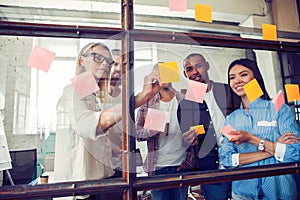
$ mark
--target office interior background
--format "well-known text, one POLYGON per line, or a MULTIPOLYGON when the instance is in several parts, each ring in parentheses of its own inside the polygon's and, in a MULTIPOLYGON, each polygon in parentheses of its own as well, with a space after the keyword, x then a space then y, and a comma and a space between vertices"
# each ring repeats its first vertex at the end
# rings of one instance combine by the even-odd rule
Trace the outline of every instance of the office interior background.
MULTIPOLYGON (((151 72, 154 65, 158 62, 178 62, 180 81, 172 83, 178 91, 186 91, 189 82, 183 75, 182 65, 184 57, 193 52, 202 53, 207 59, 210 64, 209 74, 212 80, 223 83, 227 83, 227 67, 235 59, 246 57, 256 60, 262 73, 267 89, 271 98, 275 97, 279 90, 285 91, 284 84, 300 84, 300 68, 299 64, 300 56, 300 0, 255 0, 249 1, 239 0, 213 1, 195 0, 187 0, 187 9, 183 11, 169 11, 169 1, 155 0, 150 1, 142 0, 130 1, 110 0, 71 0, 52 1, 20 0, 16 1, 0 0, 0 7, 0 84, 1 100, 0 109, 4 116, 3 121, 7 144, 10 151, 36 149, 36 162, 42 165, 47 172, 54 172, 54 163, 56 124, 56 104, 64 88, 75 75, 75 63, 78 52, 86 44, 91 41, 104 43, 111 49, 122 49, 123 60, 133 59, 123 65, 123 73, 127 74, 127 79, 123 81, 123 101, 129 101, 130 94, 134 94, 142 90, 144 76, 151 72), (53 51, 55 55, 48 72, 28 66, 28 60, 35 45, 53 51), (195 20, 194 4, 203 4, 212 6, 212 23, 195 20), (262 36, 262 24, 276 24, 278 40, 274 41, 264 40, 262 36)), ((146 186, 135 184, 139 182, 139 174, 123 174, 123 181, 118 182, 121 190, 128 191, 124 199, 133 199, 138 198, 139 191, 159 186, 149 186, 144 178, 146 186)), ((32 198, 43 197, 51 198, 51 195, 67 195, 75 191, 68 191, 67 186, 57 183, 40 187, 31 194, 32 198), (55 191, 55 185, 63 187, 64 191, 55 191), (45 192, 48 186, 49 192, 45 192)), ((119 127, 124 135, 124 151, 140 147, 143 160, 146 154, 146 144, 126 136, 128 130, 133 130, 134 120, 128 117, 128 122, 119 127)), ((300 114, 299 101, 288 102, 299 123, 300 114)), ((135 111, 123 106, 124 112, 129 116, 135 115, 135 111)), ((9 198, 13 197, 0 188, 0 196, 9 198)), ((195 185, 201 180, 195 175, 195 179, 191 179, 190 184, 195 185)), ((125 157, 128 168, 134 167, 129 157, 125 157)), ((87 183, 85 189, 94 191, 92 184, 87 183)), ((296 173, 296 168, 292 168, 289 173, 296 173)), ((41 169, 37 167, 35 173, 41 173, 41 169)), ((100 192, 103 184, 97 186, 100 192)), ((164 177, 158 181, 165 182, 164 177)), ((30 190, 29 185, 24 191, 30 190)))

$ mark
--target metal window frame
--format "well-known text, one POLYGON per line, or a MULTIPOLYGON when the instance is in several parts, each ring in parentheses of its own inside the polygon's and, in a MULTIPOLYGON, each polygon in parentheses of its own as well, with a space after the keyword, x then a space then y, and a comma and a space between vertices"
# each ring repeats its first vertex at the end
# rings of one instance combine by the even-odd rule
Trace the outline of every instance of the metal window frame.
MULTIPOLYGON (((139 29, 134 29, 134 23, 133 0, 122 0, 121 4, 122 12, 121 11, 122 28, 114 28, 83 26, 61 25, 28 23, 1 21, 0 28, 0 35, 43 37, 84 38, 104 39, 114 36, 113 39, 122 40, 122 51, 127 53, 123 54, 122 75, 133 69, 134 61, 134 41, 140 41, 166 43, 189 44, 189 42, 184 38, 188 37, 194 40, 190 43, 194 45, 214 46, 236 48, 269 50, 280 52, 300 52, 300 43, 276 41, 267 41, 252 39, 241 38, 236 35, 223 35, 185 32, 159 31, 139 29)), ((212 183, 261 177, 285 174, 294 174, 299 173, 300 167, 300 162, 261 166, 257 167, 233 169, 218 171, 207 171, 200 174, 196 172, 192 172, 180 175, 173 174, 143 178, 137 178, 135 173, 128 173, 128 171, 135 172, 135 159, 134 154, 125 154, 125 160, 123 178, 115 179, 114 180, 108 179, 96 181, 83 181, 30 186, 25 185, 0 188, 0 199, 34 199, 61 196, 90 194, 106 192, 118 192, 125 191, 124 195, 124 199, 137 199, 137 191, 142 190, 162 188, 180 187, 188 185, 194 185, 206 183, 212 183)), ((122 98, 123 108, 123 150, 134 153, 135 145, 135 135, 126 133, 135 133, 135 129, 133 121, 128 119, 134 119, 134 100, 131 94, 133 94, 133 88, 134 76, 126 76, 122 83, 123 94, 122 98)), ((300 39, 300 34, 286 32, 282 35, 292 35, 292 39, 300 39)), ((243 33, 244 29, 239 29, 235 33, 243 33)), ((256 33, 257 29, 246 29, 256 33)))

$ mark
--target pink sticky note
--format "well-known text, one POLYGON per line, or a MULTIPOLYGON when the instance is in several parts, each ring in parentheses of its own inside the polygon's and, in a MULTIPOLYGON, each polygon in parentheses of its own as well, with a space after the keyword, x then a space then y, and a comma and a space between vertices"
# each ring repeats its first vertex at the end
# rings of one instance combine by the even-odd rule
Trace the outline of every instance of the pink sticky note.
POLYGON ((189 80, 189 84, 185 97, 186 100, 194 101, 196 102, 203 103, 205 93, 206 93, 208 85, 204 83, 199 82, 191 80, 189 80))
POLYGON ((32 51, 28 61, 27 64, 29 66, 43 71, 48 72, 48 71, 53 60, 55 56, 55 53, 51 51, 46 49, 39 46, 35 46, 32 51))
POLYGON ((183 12, 187 10, 187 0, 169 0, 169 10, 172 11, 183 11, 183 12))
POLYGON ((236 136, 236 134, 231 134, 232 131, 235 131, 235 129, 234 129, 229 125, 224 126, 221 130, 222 134, 226 136, 229 140, 236 136))
POLYGON ((158 131, 162 132, 164 131, 168 116, 168 112, 162 110, 158 110, 150 108, 149 108, 147 113, 144 125, 144 128, 158 131))
POLYGON ((273 98, 272 101, 277 112, 279 111, 282 106, 285 102, 282 90, 281 90, 277 93, 276 97, 273 98))
POLYGON ((95 79, 90 71, 85 71, 87 72, 82 73, 71 79, 72 83, 73 86, 77 94, 80 98, 83 98, 89 95, 94 92, 95 92, 99 90, 99 87, 95 79))

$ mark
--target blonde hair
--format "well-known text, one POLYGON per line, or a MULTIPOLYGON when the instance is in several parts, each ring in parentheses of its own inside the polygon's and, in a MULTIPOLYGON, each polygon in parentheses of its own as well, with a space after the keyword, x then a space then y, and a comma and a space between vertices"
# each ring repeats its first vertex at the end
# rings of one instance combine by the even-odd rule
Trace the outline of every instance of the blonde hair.
MULTIPOLYGON (((87 53, 92 49, 97 46, 99 46, 107 50, 109 54, 109 57, 112 58, 111 52, 110 51, 108 47, 102 43, 98 42, 96 43, 90 43, 86 45, 82 48, 78 54, 76 62, 76 75, 80 74, 86 71, 85 67, 80 64, 80 57, 87 53)), ((100 78, 99 82, 98 80, 98 85, 100 89, 100 95, 99 95, 101 102, 107 102, 108 96, 108 91, 110 83, 109 84, 110 80, 109 76, 111 72, 110 71, 111 69, 109 68, 108 72, 108 76, 104 78, 100 78)))

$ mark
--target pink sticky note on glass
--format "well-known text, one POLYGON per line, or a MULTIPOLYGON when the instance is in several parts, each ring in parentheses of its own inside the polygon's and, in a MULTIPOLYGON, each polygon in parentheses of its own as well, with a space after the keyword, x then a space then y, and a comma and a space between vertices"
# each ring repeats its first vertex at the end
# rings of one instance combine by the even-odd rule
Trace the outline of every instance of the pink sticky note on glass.
POLYGON ((158 110, 150 108, 149 108, 147 113, 144 125, 144 128, 152 130, 154 130, 162 132, 164 131, 168 116, 168 112, 162 110, 158 110))
POLYGON ((94 77, 90 71, 85 71, 87 72, 82 73, 71 79, 72 83, 73 86, 77 94, 81 99, 89 95, 94 92, 98 91, 99 89, 99 87, 94 77))
POLYGON ((169 10, 172 11, 183 11, 183 12, 187 10, 187 0, 169 0, 169 10))
POLYGON ((208 85, 204 83, 199 82, 191 80, 189 80, 189 84, 185 97, 186 100, 194 101, 196 102, 203 103, 205 93, 206 93, 208 85))
POLYGON ((234 129, 229 125, 224 126, 221 130, 222 134, 226 136, 229 140, 236 136, 236 134, 231 134, 232 131, 235 131, 235 129, 234 129))
POLYGON ((272 101, 277 112, 279 111, 282 106, 285 102, 282 90, 281 90, 277 93, 276 97, 273 98, 272 101))
POLYGON ((32 51, 28 61, 27 64, 29 66, 43 71, 48 72, 48 71, 55 56, 55 53, 51 51, 46 49, 39 46, 35 46, 32 51))

